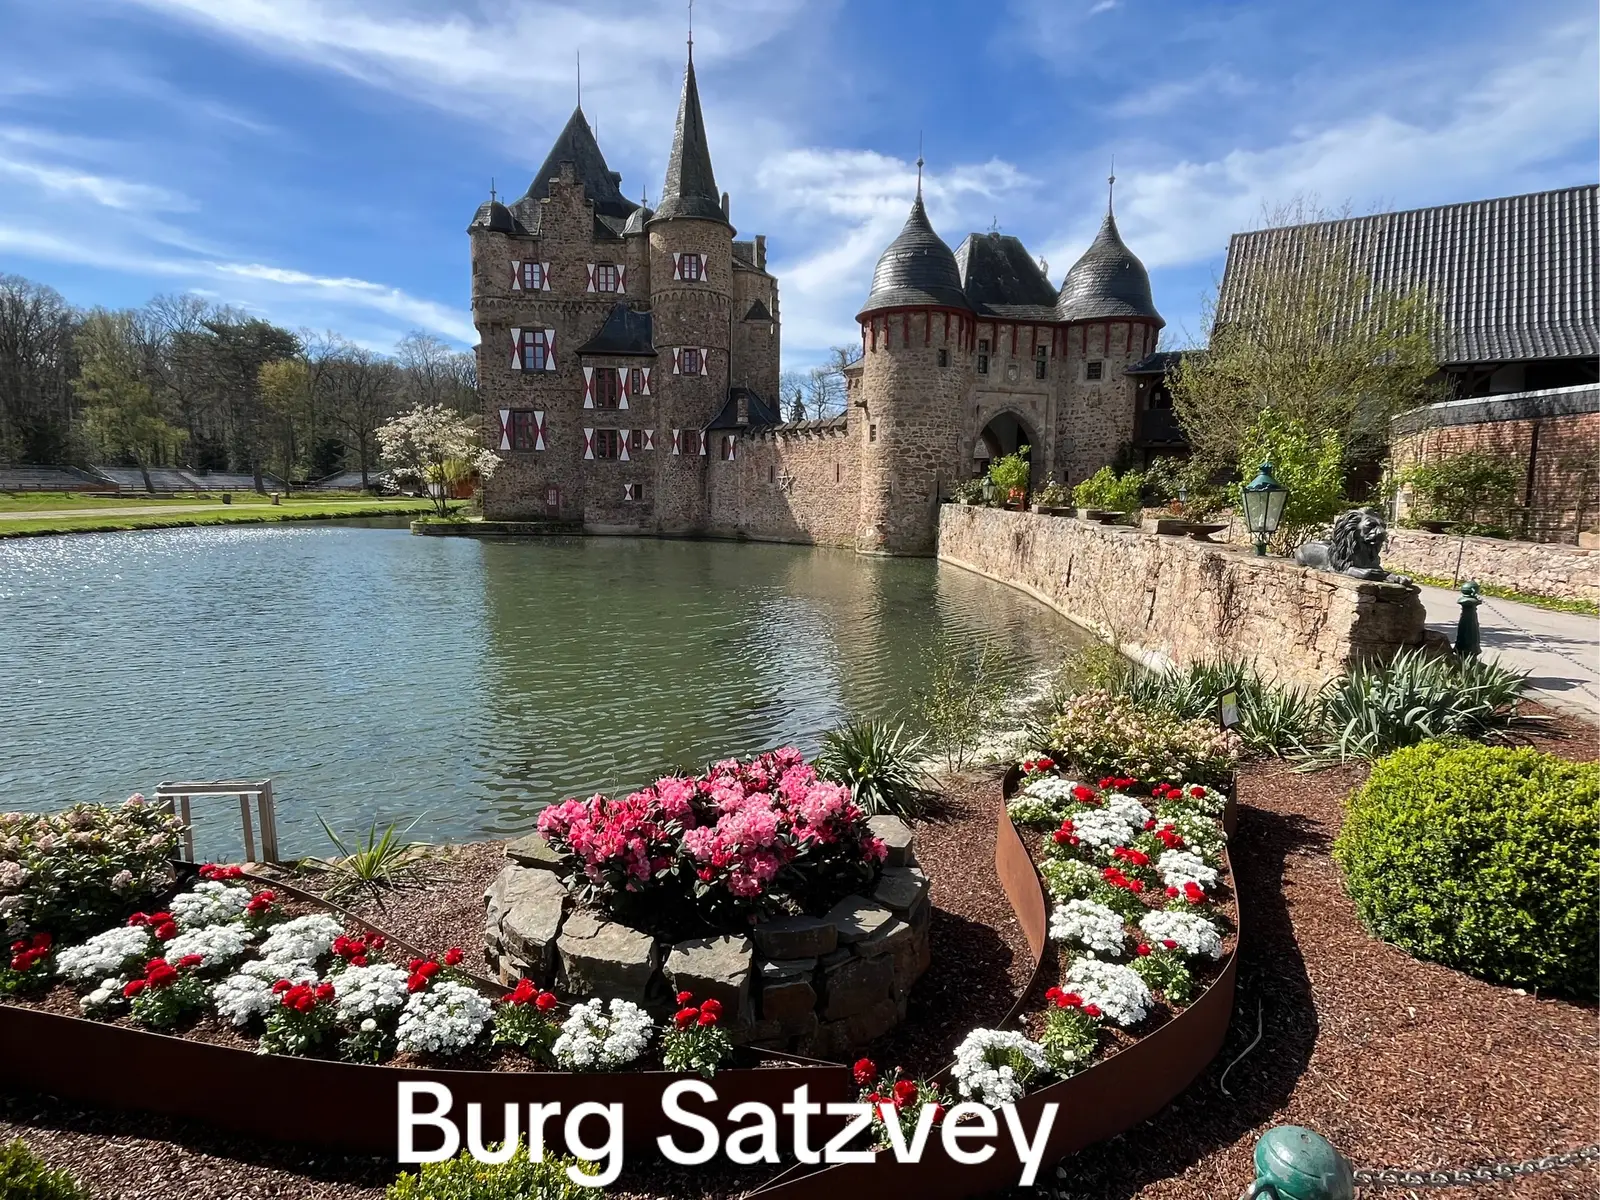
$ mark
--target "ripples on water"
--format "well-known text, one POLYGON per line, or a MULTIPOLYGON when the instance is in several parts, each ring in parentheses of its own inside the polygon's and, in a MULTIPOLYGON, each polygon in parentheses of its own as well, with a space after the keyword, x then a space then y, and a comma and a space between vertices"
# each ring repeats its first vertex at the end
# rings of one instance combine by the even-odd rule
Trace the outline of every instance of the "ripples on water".
MULTIPOLYGON (((118 797, 164 780, 273 777, 285 854, 324 852, 314 811, 345 833, 419 817, 409 836, 437 840, 500 835, 528 828, 539 806, 565 795, 626 788, 667 770, 792 741, 814 753, 821 733, 853 713, 888 714, 902 708, 926 676, 925 649, 938 637, 997 641, 1025 668, 1051 661, 1082 636, 1048 609, 1015 591, 929 560, 861 558, 847 552, 788 546, 600 538, 539 541, 418 538, 401 529, 302 526, 190 529, 0 541, 0 808, 45 808, 118 797)), ((237 816, 218 806, 203 824, 200 853, 214 857, 237 849, 237 816)))

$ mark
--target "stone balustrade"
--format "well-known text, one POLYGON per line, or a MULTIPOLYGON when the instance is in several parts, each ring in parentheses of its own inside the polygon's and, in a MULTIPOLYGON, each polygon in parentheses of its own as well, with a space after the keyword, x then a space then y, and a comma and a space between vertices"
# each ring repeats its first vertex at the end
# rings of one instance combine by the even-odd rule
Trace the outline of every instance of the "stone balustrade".
POLYGON ((905 1017, 910 989, 930 964, 929 933, 932 913, 928 879, 916 864, 912 833, 897 817, 872 817, 873 830, 890 849, 885 867, 871 894, 847 896, 823 916, 787 916, 758 923, 749 934, 687 939, 670 944, 573 903, 563 878, 564 862, 536 832, 507 845, 508 863, 485 890, 485 946, 488 963, 509 987, 522 977, 575 997, 619 998, 666 1009, 672 993, 690 990, 697 1000, 716 998, 724 1007, 723 1025, 736 1043, 827 1057, 845 1056, 896 1026, 905 1017))
POLYGON ((1424 644, 1425 612, 1418 593, 1411 588, 1298 567, 1291 559, 1255 556, 1247 549, 1056 516, 961 505, 941 506, 938 558, 1028 592, 1072 620, 1113 642, 1125 653, 1152 666, 1183 665, 1223 656, 1252 660, 1263 673, 1283 684, 1314 688, 1365 660, 1389 658, 1402 647, 1424 644))

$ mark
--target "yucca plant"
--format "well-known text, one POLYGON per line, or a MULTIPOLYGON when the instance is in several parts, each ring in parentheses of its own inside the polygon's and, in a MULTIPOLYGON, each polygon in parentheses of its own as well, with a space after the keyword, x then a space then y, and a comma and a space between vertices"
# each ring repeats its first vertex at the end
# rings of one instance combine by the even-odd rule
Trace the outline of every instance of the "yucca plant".
POLYGON ((814 764, 820 776, 849 788, 855 801, 871 815, 886 813, 902 816, 913 815, 926 806, 925 778, 918 764, 927 744, 925 735, 909 735, 903 723, 892 725, 886 721, 857 718, 824 735, 822 751, 814 764))
POLYGON ((1526 719, 1518 711, 1519 702, 1528 685, 1528 675, 1480 658, 1432 655, 1420 649, 1400 651, 1388 664, 1364 664, 1326 685, 1320 698, 1324 741, 1312 757, 1313 766, 1327 761, 1374 760, 1396 749, 1431 739, 1455 735, 1485 740, 1504 739, 1506 729, 1526 719))
POLYGON ((410 882, 418 862, 425 852, 425 846, 400 839, 420 818, 416 818, 401 831, 391 822, 380 835, 374 820, 363 842, 352 848, 319 815, 318 820, 338 854, 324 860, 310 859, 302 861, 301 866, 328 873, 332 877, 324 893, 335 900, 363 893, 379 898, 382 890, 399 888, 410 882))

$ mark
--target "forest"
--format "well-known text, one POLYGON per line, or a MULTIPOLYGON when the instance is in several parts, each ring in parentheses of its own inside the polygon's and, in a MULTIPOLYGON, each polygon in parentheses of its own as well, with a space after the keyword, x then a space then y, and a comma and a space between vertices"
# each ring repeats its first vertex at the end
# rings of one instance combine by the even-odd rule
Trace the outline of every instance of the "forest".
POLYGON ((376 429, 394 414, 420 404, 443 405, 472 418, 478 413, 475 357, 424 331, 412 331, 386 355, 332 333, 289 329, 191 294, 157 296, 137 309, 77 308, 53 288, 17 275, 0 274, 0 462, 58 465, 177 466, 195 470, 227 470, 299 481, 321 479, 345 470, 361 472, 363 486, 380 465, 376 429))

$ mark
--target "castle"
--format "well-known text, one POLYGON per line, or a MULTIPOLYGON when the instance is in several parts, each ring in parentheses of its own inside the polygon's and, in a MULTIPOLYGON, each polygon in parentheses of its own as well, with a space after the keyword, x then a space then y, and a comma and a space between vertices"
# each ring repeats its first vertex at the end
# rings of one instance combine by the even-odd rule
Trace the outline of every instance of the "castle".
POLYGON ((582 112, 575 110, 524 196, 508 205, 491 196, 471 221, 472 297, 487 440, 504 461, 482 492, 488 520, 568 519, 593 532, 747 537, 853 547, 863 552, 921 554, 932 550, 940 503, 956 485, 982 472, 988 459, 1029 444, 1035 485, 1049 475, 1070 486, 1106 464, 1133 438, 1136 388, 1125 371, 1154 350, 1161 325, 1144 268, 1120 239, 1110 207, 1097 237, 1056 289, 1017 237, 971 233, 953 253, 931 228, 920 186, 904 228, 880 257, 861 313, 862 358, 847 371, 847 412, 829 421, 783 421, 778 393, 781 321, 777 280, 767 269, 765 238, 736 239, 727 194, 717 192, 690 50, 664 189, 655 210, 625 199, 582 112))

